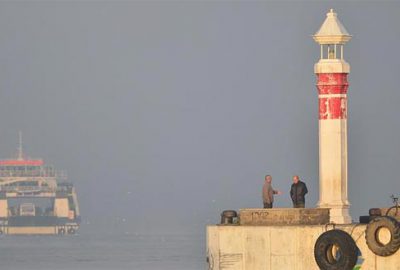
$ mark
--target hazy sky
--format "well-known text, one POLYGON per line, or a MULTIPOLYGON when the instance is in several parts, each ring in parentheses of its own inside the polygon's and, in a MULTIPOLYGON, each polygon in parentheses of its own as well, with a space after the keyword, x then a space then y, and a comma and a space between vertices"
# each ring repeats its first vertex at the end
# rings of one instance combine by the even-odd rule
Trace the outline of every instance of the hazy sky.
POLYGON ((61 169, 65 169, 78 190, 85 230, 92 230, 95 224, 118 231, 141 232, 204 232, 206 223, 218 223, 221 210, 262 206, 261 189, 264 174, 272 174, 274 187, 283 191, 283 195, 276 197, 276 207, 291 207, 289 192, 292 174, 299 174, 308 185, 307 207, 315 206, 318 199, 318 102, 313 66, 319 56, 319 47, 311 38, 324 20, 328 10, 333 7, 353 38, 345 47, 345 58, 351 65, 349 96, 348 144, 349 156, 349 195, 353 219, 368 213, 368 208, 389 205, 391 193, 400 194, 399 174, 400 156, 400 81, 400 2, 244 2, 176 2, 107 2, 85 1, 31 2, 0 2, 0 157, 7 158, 15 154, 20 129, 23 133, 26 153, 32 157, 39 157, 61 169))

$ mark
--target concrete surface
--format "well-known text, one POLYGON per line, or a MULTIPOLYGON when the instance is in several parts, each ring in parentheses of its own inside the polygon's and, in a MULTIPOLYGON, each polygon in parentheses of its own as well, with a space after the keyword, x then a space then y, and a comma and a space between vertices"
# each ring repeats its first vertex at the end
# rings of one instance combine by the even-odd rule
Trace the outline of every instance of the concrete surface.
MULTIPOLYGON (((327 230, 333 229, 333 225, 301 225, 279 226, 224 226, 212 225, 207 227, 207 253, 210 270, 319 270, 314 258, 314 246, 317 239, 321 234, 327 230)), ((400 255, 399 251, 393 255, 388 257, 383 257, 377 256, 369 250, 366 244, 365 237, 365 231, 366 225, 356 224, 336 225, 335 229, 341 229, 347 232, 352 236, 361 252, 364 261, 361 265, 362 270, 400 270, 400 255)))
POLYGON ((329 223, 329 209, 317 208, 274 208, 272 209, 240 209, 239 214, 240 218, 239 221, 240 225, 308 225, 321 225, 329 223))

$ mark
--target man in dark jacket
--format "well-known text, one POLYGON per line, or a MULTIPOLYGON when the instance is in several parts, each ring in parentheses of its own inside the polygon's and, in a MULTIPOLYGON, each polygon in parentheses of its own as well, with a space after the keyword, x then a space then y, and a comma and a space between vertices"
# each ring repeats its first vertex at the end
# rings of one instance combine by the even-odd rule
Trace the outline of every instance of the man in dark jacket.
POLYGON ((291 186, 290 195, 293 203, 293 207, 296 208, 304 208, 305 206, 305 196, 308 192, 306 184, 300 180, 298 175, 294 175, 296 176, 293 176, 293 183, 291 186))

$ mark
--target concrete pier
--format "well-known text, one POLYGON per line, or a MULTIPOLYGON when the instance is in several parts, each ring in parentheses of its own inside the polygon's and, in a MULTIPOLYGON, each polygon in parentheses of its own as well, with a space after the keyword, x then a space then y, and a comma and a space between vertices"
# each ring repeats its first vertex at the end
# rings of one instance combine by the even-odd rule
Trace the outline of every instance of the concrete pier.
MULTIPOLYGON (((218 270, 319 270, 314 258, 314 246, 318 237, 327 230, 333 229, 333 225, 298 225, 276 226, 226 226, 212 225, 207 227, 207 253, 209 264, 209 269, 218 270)), ((364 260, 361 264, 361 270, 396 270, 400 269, 400 251, 389 257, 383 257, 375 255, 368 247, 365 240, 365 233, 366 225, 362 224, 344 224, 335 226, 335 228, 343 230, 350 234, 354 240, 361 253, 360 259, 364 260)))

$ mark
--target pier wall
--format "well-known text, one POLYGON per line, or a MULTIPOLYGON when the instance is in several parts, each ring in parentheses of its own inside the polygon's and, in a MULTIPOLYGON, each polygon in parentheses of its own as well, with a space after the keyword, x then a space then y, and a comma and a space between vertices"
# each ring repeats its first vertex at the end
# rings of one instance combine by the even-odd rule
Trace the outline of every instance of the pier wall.
MULTIPOLYGON (((315 270, 319 269, 314 258, 314 246, 317 239, 324 231, 333 229, 333 225, 300 225, 278 226, 251 226, 233 225, 229 226, 219 225, 212 225, 207 227, 207 254, 210 270, 315 270)), ((366 244, 365 237, 365 231, 366 225, 360 224, 353 224, 349 225, 336 225, 335 228, 343 230, 347 232, 352 236, 361 252, 363 260, 361 270, 396 270, 400 269, 400 251, 389 257, 380 257, 371 252, 366 244)))

